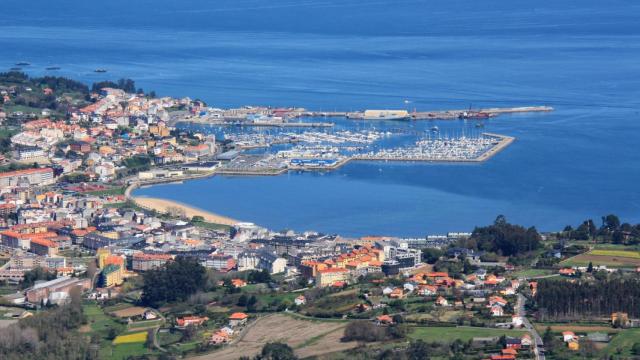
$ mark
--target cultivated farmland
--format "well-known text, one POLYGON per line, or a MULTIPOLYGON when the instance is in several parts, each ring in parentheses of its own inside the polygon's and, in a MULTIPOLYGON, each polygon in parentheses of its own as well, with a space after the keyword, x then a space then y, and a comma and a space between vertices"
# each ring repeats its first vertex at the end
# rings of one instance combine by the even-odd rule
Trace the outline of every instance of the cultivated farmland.
POLYGON ((240 338, 237 342, 213 353, 196 357, 195 359, 235 360, 243 356, 252 357, 260 351, 265 343, 278 341, 286 343, 294 349, 297 356, 302 357, 316 356, 333 352, 340 351, 356 347, 357 342, 341 342, 340 339, 343 335, 344 328, 347 323, 339 321, 314 321, 304 320, 281 314, 277 314, 258 319, 240 338))

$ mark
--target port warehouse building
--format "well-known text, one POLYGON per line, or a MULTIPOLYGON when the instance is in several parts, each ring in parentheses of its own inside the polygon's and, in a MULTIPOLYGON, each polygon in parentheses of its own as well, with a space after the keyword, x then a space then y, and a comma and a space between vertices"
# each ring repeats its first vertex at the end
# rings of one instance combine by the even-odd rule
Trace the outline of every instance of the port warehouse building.
POLYGON ((298 166, 332 166, 336 164, 337 160, 333 159, 293 159, 289 162, 293 165, 298 166))

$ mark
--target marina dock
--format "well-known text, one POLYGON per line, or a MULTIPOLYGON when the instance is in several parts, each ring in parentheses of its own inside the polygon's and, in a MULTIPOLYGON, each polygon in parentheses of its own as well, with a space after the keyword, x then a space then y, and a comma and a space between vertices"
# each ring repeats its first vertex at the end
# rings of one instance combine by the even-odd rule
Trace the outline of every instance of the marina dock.
POLYGON ((366 154, 353 156, 350 160, 371 161, 383 161, 424 162, 467 162, 471 163, 476 162, 483 162, 488 160, 510 145, 515 139, 514 137, 491 133, 484 133, 481 135, 488 137, 495 138, 499 140, 497 143, 476 157, 464 158, 466 157, 437 157, 426 155, 428 156, 408 156, 386 155, 366 154))

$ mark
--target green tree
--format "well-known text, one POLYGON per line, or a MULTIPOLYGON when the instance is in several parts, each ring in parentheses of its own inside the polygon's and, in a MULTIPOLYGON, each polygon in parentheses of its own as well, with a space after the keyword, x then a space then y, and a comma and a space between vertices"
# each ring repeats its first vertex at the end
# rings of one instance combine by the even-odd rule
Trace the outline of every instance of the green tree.
POLYGON ((28 288, 34 285, 36 281, 43 280, 52 280, 56 278, 56 274, 52 272, 47 271, 40 267, 36 267, 31 270, 24 273, 24 278, 20 285, 22 289, 28 288))
POLYGON ((255 312, 256 310, 256 305, 258 301, 256 297, 253 294, 247 301, 246 307, 248 312, 255 312))
POLYGON ((238 299, 237 304, 237 306, 241 306, 242 307, 247 306, 247 302, 248 298, 246 294, 242 294, 238 299))
POLYGON ((613 214, 609 214, 609 215, 603 217, 603 227, 608 230, 610 231, 614 231, 620 228, 620 222, 619 217, 613 214))
POLYGON ((423 249, 422 250, 422 260, 428 263, 429 264, 435 264, 444 253, 442 250, 434 248, 425 248, 423 249))
POLYGON ((296 360, 298 359, 295 355, 292 348, 288 345, 283 343, 277 342, 269 343, 264 345, 260 354, 256 358, 260 360, 296 360))
POLYGON ((191 295, 204 288, 206 284, 206 271, 196 258, 186 257, 177 257, 175 261, 169 262, 160 268, 147 271, 143 276, 143 286, 142 303, 146 305, 156 307, 161 304, 178 300, 183 301, 187 299, 191 295))
POLYGON ((421 340, 416 340, 418 341, 411 342, 406 352, 407 358, 409 360, 426 360, 430 359, 429 356, 429 349, 428 344, 421 340))
POLYGON ((518 225, 509 224, 504 216, 501 215, 496 218, 493 225, 475 228, 471 237, 461 241, 461 245, 478 250, 500 253, 505 256, 512 256, 533 251, 539 248, 541 244, 541 237, 534 227, 528 229, 518 225))

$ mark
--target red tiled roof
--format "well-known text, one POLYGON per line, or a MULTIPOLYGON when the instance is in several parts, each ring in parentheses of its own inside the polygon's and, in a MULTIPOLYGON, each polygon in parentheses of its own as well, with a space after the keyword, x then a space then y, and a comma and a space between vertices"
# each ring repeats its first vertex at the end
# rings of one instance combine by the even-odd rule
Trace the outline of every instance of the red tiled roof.
POLYGON ((133 258, 137 260, 171 260, 172 256, 168 254, 153 254, 137 253, 133 255, 133 258))
POLYGON ((244 313, 240 312, 238 312, 230 315, 229 319, 232 320, 243 320, 248 318, 248 315, 244 313))
POLYGON ((56 248, 57 246, 53 241, 41 238, 35 238, 31 239, 31 243, 32 243, 48 247, 52 248, 56 248))
POLYGON ((34 168, 30 169, 18 170, 15 171, 0 173, 0 177, 9 177, 25 175, 40 173, 52 172, 54 171, 50 168, 34 168))
POLYGON ((328 268, 326 269, 321 269, 317 271, 320 273, 334 273, 343 272, 347 272, 347 270, 343 268, 328 268))

